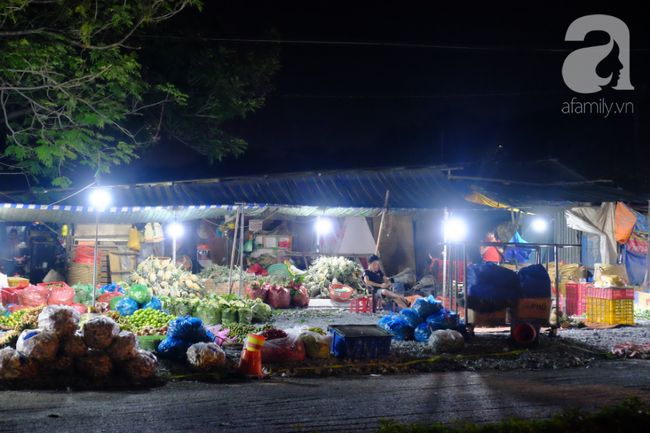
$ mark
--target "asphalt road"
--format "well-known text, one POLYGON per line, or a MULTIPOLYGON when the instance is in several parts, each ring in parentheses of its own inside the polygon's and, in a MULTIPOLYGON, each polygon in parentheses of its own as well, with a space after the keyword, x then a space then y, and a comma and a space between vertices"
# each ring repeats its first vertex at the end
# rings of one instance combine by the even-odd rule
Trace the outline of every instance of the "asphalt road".
POLYGON ((459 372, 318 379, 277 379, 265 381, 212 384, 180 382, 141 392, 49 392, 7 391, 0 393, 0 431, 21 432, 55 431, 86 432, 178 432, 183 431, 240 432, 343 431, 371 431, 377 428, 379 418, 389 418, 405 423, 449 422, 462 419, 482 423, 512 418, 539 419, 566 408, 581 407, 587 411, 625 400, 627 394, 650 400, 650 361, 630 360, 604 362, 585 368, 539 371, 487 372, 459 372))

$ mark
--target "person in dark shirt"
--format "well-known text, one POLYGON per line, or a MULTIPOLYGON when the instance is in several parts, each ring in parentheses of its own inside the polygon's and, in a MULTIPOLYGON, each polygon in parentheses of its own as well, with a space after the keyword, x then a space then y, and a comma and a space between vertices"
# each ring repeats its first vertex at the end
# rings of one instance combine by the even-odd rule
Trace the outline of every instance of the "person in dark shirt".
POLYGON ((371 255, 368 259, 368 269, 365 270, 363 274, 363 280, 365 284, 374 288, 376 295, 391 298, 398 298, 403 300, 408 306, 409 303, 402 294, 405 290, 403 283, 399 282, 392 283, 383 273, 379 268, 379 258, 375 255, 371 255))

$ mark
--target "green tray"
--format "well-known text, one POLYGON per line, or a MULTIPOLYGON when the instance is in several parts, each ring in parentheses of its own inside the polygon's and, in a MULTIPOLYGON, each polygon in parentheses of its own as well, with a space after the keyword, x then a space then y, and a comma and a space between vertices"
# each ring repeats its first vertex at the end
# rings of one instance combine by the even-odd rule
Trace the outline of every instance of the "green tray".
POLYGON ((151 351, 156 351, 159 345, 163 340, 168 337, 164 335, 148 335, 146 336, 138 336, 138 342, 140 349, 151 351))

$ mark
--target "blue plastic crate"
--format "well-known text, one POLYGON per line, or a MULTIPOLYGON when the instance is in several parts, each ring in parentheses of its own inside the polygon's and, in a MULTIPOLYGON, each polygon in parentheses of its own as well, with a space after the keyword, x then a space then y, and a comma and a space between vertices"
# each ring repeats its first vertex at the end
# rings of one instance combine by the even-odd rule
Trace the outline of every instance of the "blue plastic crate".
POLYGON ((342 358, 364 359, 373 358, 385 357, 390 355, 391 343, 393 334, 375 325, 332 325, 327 328, 333 334, 331 349, 331 353, 342 358))

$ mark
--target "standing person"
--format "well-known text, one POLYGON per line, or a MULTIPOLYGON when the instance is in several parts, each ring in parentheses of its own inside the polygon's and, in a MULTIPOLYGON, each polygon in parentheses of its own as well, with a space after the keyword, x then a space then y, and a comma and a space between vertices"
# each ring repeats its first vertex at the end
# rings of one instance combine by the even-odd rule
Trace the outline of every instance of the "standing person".
MULTIPOLYGON (((480 252, 484 262, 492 262, 497 264, 501 262, 503 258, 503 254, 504 250, 502 247, 488 246, 480 246, 480 252)), ((486 242, 500 242, 500 240, 496 240, 495 231, 491 230, 486 233, 486 242)))
POLYGON ((16 229, 11 229, 9 233, 9 237, 7 239, 2 252, 2 256, 4 267, 4 273, 9 276, 13 275, 15 266, 14 261, 15 256, 16 252, 16 247, 19 243, 19 241, 16 229))
POLYGON ((387 278, 379 268, 379 257, 375 255, 371 255, 368 259, 368 269, 365 270, 363 274, 363 280, 365 284, 374 288, 376 295, 400 299, 408 305, 410 305, 409 301, 404 296, 405 289, 403 283, 399 282, 393 283, 387 278))

